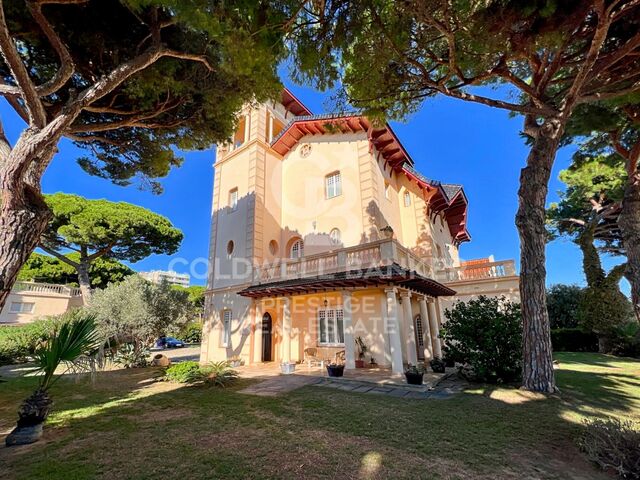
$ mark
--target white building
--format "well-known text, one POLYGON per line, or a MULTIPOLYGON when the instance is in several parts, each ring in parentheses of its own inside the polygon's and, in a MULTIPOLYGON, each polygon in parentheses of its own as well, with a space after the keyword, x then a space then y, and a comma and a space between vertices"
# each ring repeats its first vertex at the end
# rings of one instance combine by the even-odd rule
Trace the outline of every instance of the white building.
POLYGON ((170 284, 174 285, 178 285, 184 287, 189 287, 190 283, 190 275, 186 274, 178 273, 174 271, 166 271, 155 270, 147 272, 139 272, 139 275, 149 281, 154 283, 159 284, 164 281, 170 284))

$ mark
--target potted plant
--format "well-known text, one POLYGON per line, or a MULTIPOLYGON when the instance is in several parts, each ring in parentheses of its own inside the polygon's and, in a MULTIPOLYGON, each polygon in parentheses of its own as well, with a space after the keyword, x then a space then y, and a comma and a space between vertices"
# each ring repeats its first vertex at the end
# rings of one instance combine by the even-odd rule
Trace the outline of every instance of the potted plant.
POLYGON ((388 225, 380 229, 380 231, 385 239, 389 239, 393 238, 394 231, 392 227, 388 225))
POLYGON ((281 369, 281 373, 286 374, 291 374, 295 372, 295 368, 296 364, 293 362, 284 362, 280 364, 281 369))
POLYGON ((19 409, 17 425, 5 440, 6 446, 30 444, 36 442, 42 435, 43 425, 49 414, 52 404, 52 400, 49 394, 50 388, 61 375, 56 376, 55 372, 60 364, 66 364, 68 370, 73 369, 77 371, 90 368, 94 366, 92 359, 84 355, 96 352, 101 343, 95 325, 95 320, 93 316, 84 316, 61 325, 35 353, 34 358, 41 375, 36 389, 22 404, 19 409))
POLYGON ((431 368, 434 373, 445 373, 446 364, 445 361, 438 357, 434 357, 434 358, 430 360, 430 364, 431 368))
POLYGON ((331 377, 342 377, 344 372, 344 365, 342 364, 331 363, 326 365, 328 376, 331 377))
POLYGON ((358 349, 358 360, 355 361, 356 368, 365 368, 365 355, 368 351, 368 347, 360 336, 358 336, 355 341, 358 349))
POLYGON ((378 366, 378 365, 374 357, 371 357, 369 365, 369 368, 377 368, 378 366))
POLYGON ((423 383, 424 367, 421 365, 416 365, 408 364, 407 368, 404 373, 406 378, 407 383, 411 385, 422 385, 423 383))

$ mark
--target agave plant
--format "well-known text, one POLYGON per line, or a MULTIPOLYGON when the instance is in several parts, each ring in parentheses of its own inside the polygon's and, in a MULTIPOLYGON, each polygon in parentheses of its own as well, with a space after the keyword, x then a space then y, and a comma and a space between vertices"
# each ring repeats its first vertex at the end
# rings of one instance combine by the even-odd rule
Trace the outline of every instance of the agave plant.
POLYGON ((43 423, 49 414, 52 403, 49 390, 57 378, 56 371, 61 364, 67 367, 64 373, 71 371, 85 371, 92 368, 94 363, 90 356, 98 350, 101 344, 95 325, 95 317, 91 315, 83 315, 57 327, 49 339, 36 351, 34 356, 38 369, 41 374, 37 389, 22 404, 19 410, 18 428, 32 426, 43 423))

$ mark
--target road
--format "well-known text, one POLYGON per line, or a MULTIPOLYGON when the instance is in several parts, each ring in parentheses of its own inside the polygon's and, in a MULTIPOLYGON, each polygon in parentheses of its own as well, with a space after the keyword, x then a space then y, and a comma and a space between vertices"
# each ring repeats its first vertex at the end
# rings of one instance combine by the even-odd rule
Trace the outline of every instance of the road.
POLYGON ((200 344, 196 345, 189 345, 185 347, 181 348, 169 348, 165 349, 153 348, 152 351, 153 354, 157 353, 161 353, 165 355, 171 359, 172 363, 177 363, 191 360, 198 361, 200 356, 200 344))

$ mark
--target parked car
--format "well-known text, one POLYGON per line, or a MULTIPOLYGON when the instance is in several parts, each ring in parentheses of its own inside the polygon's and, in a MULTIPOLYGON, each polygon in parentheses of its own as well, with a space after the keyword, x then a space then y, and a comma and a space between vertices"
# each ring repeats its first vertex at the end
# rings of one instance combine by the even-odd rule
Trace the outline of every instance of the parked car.
POLYGON ((159 338, 156 342, 156 348, 181 348, 186 346, 184 342, 173 337, 166 337, 164 336, 159 338))
POLYGON ((181 348, 185 347, 185 346, 184 342, 173 337, 166 337, 165 340, 165 347, 168 348, 181 348))

